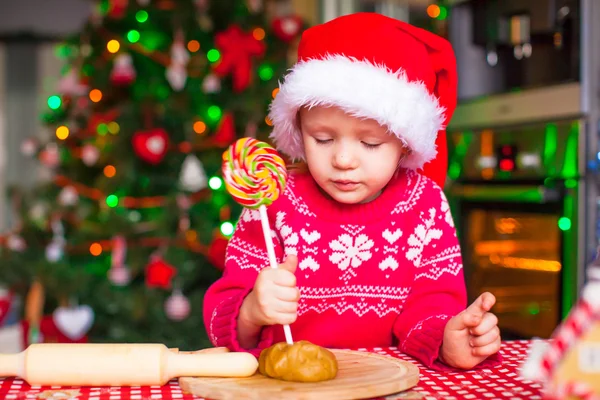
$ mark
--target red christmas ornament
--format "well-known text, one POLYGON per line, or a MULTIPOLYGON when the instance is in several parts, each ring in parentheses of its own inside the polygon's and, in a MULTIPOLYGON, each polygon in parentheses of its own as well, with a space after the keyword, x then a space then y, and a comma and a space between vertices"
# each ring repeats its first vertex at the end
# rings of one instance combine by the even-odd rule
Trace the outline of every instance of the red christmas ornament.
POLYGON ((116 19, 120 19, 124 17, 128 4, 128 0, 109 0, 109 8, 107 14, 110 18, 116 19))
POLYGON ((220 234, 216 234, 212 242, 209 247, 207 256, 210 263, 218 269, 223 271, 225 266, 225 261, 226 251, 228 243, 228 239, 220 234))
POLYGON ((238 25, 232 25, 226 30, 217 34, 215 38, 216 47, 221 51, 221 58, 214 68, 215 73, 222 77, 231 74, 233 79, 233 89, 237 92, 241 92, 249 86, 251 80, 252 70, 252 57, 262 57, 265 51, 265 43, 254 38, 252 34, 243 32, 238 25))
POLYGON ((155 128, 147 131, 139 131, 135 132, 132 138, 133 151, 143 160, 148 163, 156 165, 162 161, 167 152, 169 141, 168 133, 163 128, 155 128))
POLYGON ((271 26, 274 34, 280 39, 285 42, 290 42, 300 34, 303 28, 303 21, 301 17, 294 15, 286 16, 274 19, 271 26))
POLYGON ((213 136, 213 142, 217 145, 225 147, 232 143, 235 139, 235 128, 233 116, 231 113, 226 113, 221 120, 217 129, 217 130, 213 136))
POLYGON ((117 86, 128 86, 132 84, 135 80, 137 75, 134 67, 132 58, 130 54, 124 53, 117 56, 114 60, 113 64, 113 68, 111 72, 110 79, 111 83, 117 86))
POLYGON ((162 258, 156 256, 146 267, 146 285, 150 288, 154 287, 158 288, 167 289, 171 287, 171 282, 173 278, 177 272, 176 268, 171 265, 166 263, 162 258))
POLYGON ((0 325, 1 327, 8 316, 11 306, 13 297, 11 293, 7 291, 4 291, 4 295, 1 291, 0 294, 0 325))

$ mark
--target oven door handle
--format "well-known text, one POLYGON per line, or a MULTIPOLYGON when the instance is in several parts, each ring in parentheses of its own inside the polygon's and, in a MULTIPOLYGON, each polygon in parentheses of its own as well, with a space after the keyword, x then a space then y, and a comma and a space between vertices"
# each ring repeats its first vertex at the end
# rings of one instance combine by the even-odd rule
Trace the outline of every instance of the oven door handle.
POLYGON ((448 193, 452 197, 469 201, 495 201, 525 203, 535 203, 540 204, 559 201, 561 196, 559 190, 535 185, 492 185, 454 184, 449 188, 448 193))

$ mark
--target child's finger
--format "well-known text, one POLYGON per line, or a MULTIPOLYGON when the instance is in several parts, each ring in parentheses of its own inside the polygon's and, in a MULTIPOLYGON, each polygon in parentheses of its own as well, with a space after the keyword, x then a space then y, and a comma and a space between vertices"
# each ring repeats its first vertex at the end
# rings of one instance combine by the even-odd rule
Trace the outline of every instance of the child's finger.
POLYGON ((279 265, 279 268, 284 269, 292 273, 294 273, 298 265, 298 259, 296 255, 290 254, 288 255, 287 255, 283 263, 279 265))
POLYGON ((294 302, 286 302, 282 301, 277 303, 275 307, 276 312, 283 314, 296 314, 297 312, 298 307, 298 303, 294 302))
POLYGON ((478 357, 487 357, 497 353, 500 349, 501 343, 499 336, 495 341, 491 343, 484 346, 477 347, 473 347, 471 350, 472 355, 478 357))
POLYGON ((275 297, 279 300, 287 302, 297 302, 300 296, 299 289, 295 287, 291 287, 277 286, 275 289, 275 297))
POLYGON ((478 297, 465 311, 470 314, 482 316, 492 308, 496 301, 495 296, 489 292, 485 292, 478 297))
POLYGON ((295 322, 297 318, 297 313, 293 312, 295 313, 283 313, 279 314, 278 320, 278 324, 283 325, 289 325, 295 322))
POLYGON ((286 270, 282 269, 278 270, 272 272, 276 273, 274 274, 274 283, 279 286, 294 287, 296 287, 296 278, 294 274, 286 270))
POLYGON ((490 331, 496 327, 498 323, 498 318, 494 314, 487 312, 489 313, 484 314, 479 323, 471 328, 470 331, 471 335, 479 336, 483 335, 490 331))
POLYGON ((493 328, 493 329, 480 336, 472 337, 470 343, 472 347, 482 347, 487 345, 493 343, 500 338, 500 331, 497 326, 493 328))

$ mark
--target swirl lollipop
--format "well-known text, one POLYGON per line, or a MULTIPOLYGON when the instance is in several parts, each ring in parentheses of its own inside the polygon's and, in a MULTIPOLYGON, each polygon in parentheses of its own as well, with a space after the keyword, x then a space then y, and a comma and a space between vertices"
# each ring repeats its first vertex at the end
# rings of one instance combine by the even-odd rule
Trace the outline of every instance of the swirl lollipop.
MULTIPOLYGON (((266 207, 271 205, 285 189, 287 176, 287 171, 284 162, 275 149, 266 143, 252 138, 241 138, 231 145, 223 155, 222 169, 226 188, 235 200, 243 206, 252 209, 258 209, 260 216, 263 234, 271 267, 277 269, 278 265, 270 234, 271 230, 269 224, 266 207)), ((291 332, 289 325, 283 325, 287 344, 293 344, 291 332)))
POLYGON ((223 171, 227 190, 242 206, 253 209, 259 209, 263 206, 270 206, 285 189, 287 174, 285 163, 274 148, 264 142, 251 138, 242 138, 233 143, 223 155, 223 171))

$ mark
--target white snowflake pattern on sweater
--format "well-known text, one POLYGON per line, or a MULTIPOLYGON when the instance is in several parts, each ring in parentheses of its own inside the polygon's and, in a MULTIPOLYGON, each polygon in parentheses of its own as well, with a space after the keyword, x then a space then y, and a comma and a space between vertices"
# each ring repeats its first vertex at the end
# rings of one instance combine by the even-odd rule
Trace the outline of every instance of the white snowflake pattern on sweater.
POLYGON ((406 254, 406 259, 413 261, 414 267, 420 267, 424 247, 432 245, 432 241, 442 238, 442 231, 434 227, 435 223, 436 209, 431 207, 428 211, 428 215, 422 215, 420 216, 422 223, 416 226, 414 231, 407 240, 410 247, 406 254))
POLYGON ((290 226, 285 224, 285 219, 286 213, 282 211, 278 211, 276 215, 276 220, 275 225, 276 229, 280 234, 283 240, 283 245, 286 256, 290 254, 296 255, 298 254, 297 249, 298 241, 299 243, 298 235, 290 226))

